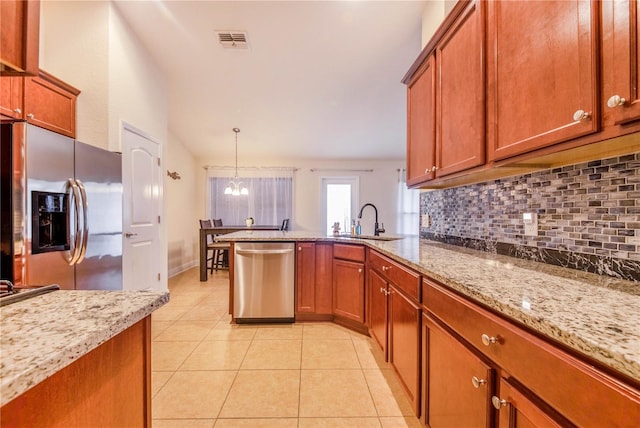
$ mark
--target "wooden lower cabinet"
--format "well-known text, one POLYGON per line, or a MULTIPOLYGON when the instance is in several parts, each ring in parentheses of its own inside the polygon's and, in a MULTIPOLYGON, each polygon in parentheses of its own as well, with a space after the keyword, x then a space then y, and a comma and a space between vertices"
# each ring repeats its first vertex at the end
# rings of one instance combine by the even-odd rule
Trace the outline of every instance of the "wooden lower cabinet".
POLYGON ((49 428, 84 427, 151 427, 151 361, 150 332, 151 316, 147 317, 122 332, 8 403, 1 408, 0 427, 45 427, 49 428))
POLYGON ((387 326, 388 322, 387 285, 387 281, 373 269, 369 269, 368 274, 368 287, 369 311, 368 324, 370 336, 375 340, 385 356, 386 361, 388 358, 388 331, 387 326))
POLYGON ((338 259, 334 259, 333 264, 333 314, 364 324, 365 322, 365 302, 364 263, 338 259))
POLYGON ((494 370, 433 320, 423 314, 423 367, 426 381, 423 385, 424 403, 424 421, 432 428, 452 427, 487 428, 492 426, 491 398, 494 390, 494 370))
POLYGON ((332 243, 296 242, 296 303, 295 312, 296 320, 330 320, 332 316, 332 247, 332 243))
POLYGON ((492 397, 496 407, 499 408, 498 426, 501 428, 524 428, 547 427, 560 428, 572 425, 568 421, 558 422, 550 416, 517 388, 504 379, 500 379, 499 389, 501 395, 492 397))

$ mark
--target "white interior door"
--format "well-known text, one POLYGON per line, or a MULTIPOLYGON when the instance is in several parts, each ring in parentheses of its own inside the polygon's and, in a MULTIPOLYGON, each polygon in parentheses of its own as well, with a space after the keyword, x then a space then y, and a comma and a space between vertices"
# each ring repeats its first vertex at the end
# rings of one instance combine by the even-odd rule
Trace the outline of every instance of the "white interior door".
POLYGON ((157 289, 161 287, 160 276, 161 269, 160 238, 160 197, 161 191, 159 145, 148 136, 131 126, 123 123, 122 130, 123 174, 123 191, 124 195, 123 210, 123 290, 139 290, 153 288, 157 289))

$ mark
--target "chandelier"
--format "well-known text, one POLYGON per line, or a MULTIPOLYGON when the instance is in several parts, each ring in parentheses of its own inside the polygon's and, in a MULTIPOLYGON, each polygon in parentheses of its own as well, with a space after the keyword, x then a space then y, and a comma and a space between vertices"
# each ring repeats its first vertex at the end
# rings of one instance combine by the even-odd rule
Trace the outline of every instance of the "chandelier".
POLYGON ((224 193, 226 195, 238 196, 239 195, 248 195, 249 193, 248 189, 244 185, 243 187, 243 182, 239 181, 237 170, 238 170, 237 163, 237 142, 238 134, 241 130, 238 128, 234 128, 232 129, 235 134, 235 174, 234 179, 230 181, 227 187, 225 188, 224 193))

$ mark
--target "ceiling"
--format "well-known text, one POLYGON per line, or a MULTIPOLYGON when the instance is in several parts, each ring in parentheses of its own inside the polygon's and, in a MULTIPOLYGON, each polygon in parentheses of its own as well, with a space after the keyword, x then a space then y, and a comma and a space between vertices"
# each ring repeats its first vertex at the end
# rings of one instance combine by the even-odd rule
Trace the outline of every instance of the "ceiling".
POLYGON ((233 159, 235 149, 233 128, 238 126, 238 158, 256 164, 256 159, 405 159, 406 137, 406 88, 400 81, 420 52, 423 1, 117 1, 116 6, 166 76, 169 95, 169 129, 195 157, 205 159, 233 159), (218 40, 217 29, 247 32, 248 49, 223 49, 218 40))

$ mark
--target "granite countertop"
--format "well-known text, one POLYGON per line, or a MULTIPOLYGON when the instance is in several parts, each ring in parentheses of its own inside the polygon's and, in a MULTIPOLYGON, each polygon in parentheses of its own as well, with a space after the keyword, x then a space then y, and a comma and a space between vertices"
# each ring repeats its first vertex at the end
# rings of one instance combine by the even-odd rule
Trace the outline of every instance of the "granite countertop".
POLYGON ((0 308, 0 407, 62 369, 92 350, 136 323, 169 301, 169 293, 165 291, 73 291, 59 290, 5 306, 0 308))
POLYGON ((233 233, 220 238, 229 241, 310 240, 325 240, 363 243, 437 281, 492 309, 608 366, 640 382, 640 283, 633 282, 556 266, 488 253, 411 237, 390 241, 379 241, 346 237, 336 237, 300 231, 284 232, 268 232, 251 231, 233 233))

